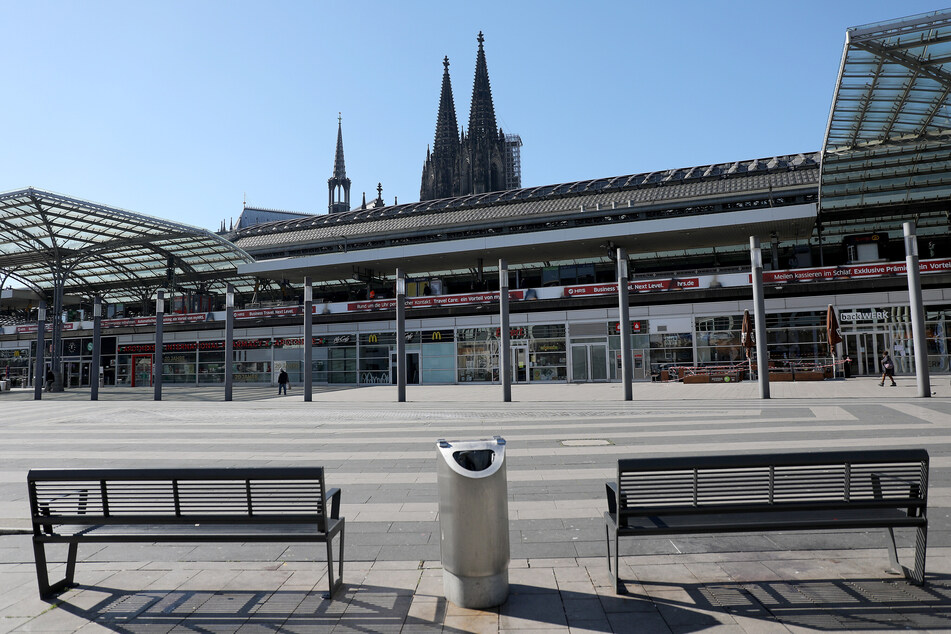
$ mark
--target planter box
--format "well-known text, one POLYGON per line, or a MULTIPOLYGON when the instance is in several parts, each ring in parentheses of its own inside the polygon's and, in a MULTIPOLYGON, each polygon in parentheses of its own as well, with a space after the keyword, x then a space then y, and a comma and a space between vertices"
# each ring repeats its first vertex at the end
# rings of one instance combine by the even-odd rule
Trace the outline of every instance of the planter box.
POLYGON ((703 383, 710 383, 710 375, 701 374, 703 375, 693 375, 685 376, 682 382, 686 384, 703 383))
POLYGON ((793 376, 791 372, 769 372, 769 382, 790 382, 793 380, 793 376))

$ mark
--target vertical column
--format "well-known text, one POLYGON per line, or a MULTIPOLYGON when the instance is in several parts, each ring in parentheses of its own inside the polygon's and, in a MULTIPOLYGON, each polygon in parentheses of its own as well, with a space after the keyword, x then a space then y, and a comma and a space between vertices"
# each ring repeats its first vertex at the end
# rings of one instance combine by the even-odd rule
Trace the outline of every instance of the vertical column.
POLYGON ((44 361, 45 351, 45 327, 47 308, 45 300, 41 300, 37 312, 37 331, 35 365, 34 392, 34 400, 41 400, 43 388, 45 383, 44 361))
POLYGON ((304 320, 303 327, 304 349, 303 388, 304 402, 312 402, 312 377, 313 355, 313 324, 312 320, 313 310, 313 289, 310 277, 304 277, 304 320))
POLYGON ((233 341, 234 319, 234 289, 233 285, 229 283, 226 290, 226 321, 225 344, 225 371, 224 382, 225 392, 224 401, 232 401, 233 397, 233 341))
POLYGON ((406 402, 406 350, 405 327, 405 277, 402 269, 396 269, 396 341, 398 402, 406 402))
POLYGON ((624 388, 624 401, 633 401, 632 383, 633 379, 631 333, 631 327, 629 309, 628 266, 628 259, 626 250, 622 248, 617 248, 617 265, 619 313, 620 346, 622 377, 622 381, 624 388))
POLYGON ((155 336, 153 370, 153 375, 154 401, 162 401, 162 385, 163 363, 164 359, 163 354, 163 336, 164 314, 164 290, 157 291, 155 325, 156 329, 155 336))
POLYGON ((763 284, 763 270, 762 253, 759 238, 751 235, 750 240, 751 255, 752 281, 754 300, 754 326, 757 361, 757 372, 761 399, 770 399, 769 380, 769 361, 767 349, 767 341, 765 319, 765 304, 763 284))
POLYGON ((918 394, 919 397, 930 397, 931 394, 923 300, 920 282, 919 260, 915 225, 912 221, 903 223, 906 255, 906 263, 915 364, 918 394))
POLYGON ((62 265, 57 261, 57 273, 54 277, 54 298, 51 341, 51 369, 54 375, 51 391, 60 393, 64 388, 64 380, 62 362, 62 330, 63 322, 62 318, 63 310, 63 288, 62 265))
POLYGON ((500 312, 500 338, 499 361, 499 370, 502 387, 502 402, 511 402, 511 368, 509 302, 509 286, 507 262, 503 259, 499 259, 499 290, 500 312))
POLYGON ((92 358, 90 364, 90 401, 98 401, 100 369, 101 343, 101 327, 102 305, 101 299, 98 295, 94 297, 93 316, 93 341, 92 358))

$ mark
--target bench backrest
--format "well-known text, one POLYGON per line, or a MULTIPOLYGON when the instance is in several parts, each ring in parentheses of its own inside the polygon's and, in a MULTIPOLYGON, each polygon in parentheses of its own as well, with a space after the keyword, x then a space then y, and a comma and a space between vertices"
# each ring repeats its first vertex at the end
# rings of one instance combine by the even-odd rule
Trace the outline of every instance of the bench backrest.
POLYGON ((926 508, 929 459, 927 450, 874 450, 702 456, 634 459, 623 459, 618 461, 618 511, 620 515, 743 511, 751 509, 865 507, 909 508, 909 514, 918 514, 926 508))
POLYGON ((53 524, 149 523, 159 521, 175 523, 262 523, 276 521, 295 523, 318 523, 324 531, 326 518, 324 473, 322 467, 298 468, 70 469, 33 469, 28 474, 28 486, 34 530, 53 524))

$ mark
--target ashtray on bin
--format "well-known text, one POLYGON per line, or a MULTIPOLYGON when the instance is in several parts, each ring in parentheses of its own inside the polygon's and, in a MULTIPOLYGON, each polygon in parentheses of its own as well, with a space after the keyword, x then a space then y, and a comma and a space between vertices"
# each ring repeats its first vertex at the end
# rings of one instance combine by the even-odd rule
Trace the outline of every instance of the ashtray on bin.
POLYGON ((504 603, 508 595, 508 567, 510 559, 507 486, 505 458, 505 440, 496 435, 493 439, 465 441, 448 441, 441 439, 437 442, 437 476, 439 497, 440 541, 445 597, 458 606, 473 609, 492 607, 504 603))

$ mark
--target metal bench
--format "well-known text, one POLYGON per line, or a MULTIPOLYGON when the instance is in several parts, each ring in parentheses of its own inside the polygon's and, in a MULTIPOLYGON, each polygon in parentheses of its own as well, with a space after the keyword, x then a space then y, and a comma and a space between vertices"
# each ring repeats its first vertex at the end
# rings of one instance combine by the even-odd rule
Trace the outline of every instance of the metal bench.
POLYGON ((33 533, 33 544, 40 596, 46 598, 73 585, 79 543, 146 542, 326 542, 329 592, 322 596, 329 599, 342 583, 344 540, 344 518, 339 517, 340 489, 326 490, 323 467, 294 468, 33 469, 27 474, 33 533), (45 548, 47 544, 68 544, 65 578, 50 585, 45 548), (332 538, 339 534, 338 574, 334 575, 332 538))
POLYGON ((902 449, 647 458, 618 460, 617 481, 606 483, 608 511, 604 513, 609 571, 613 552, 616 591, 621 591, 618 566, 620 537, 743 532, 886 528, 891 566, 917 584, 924 582, 927 529, 927 491, 929 456, 924 449, 902 449), (898 560, 893 528, 913 528, 917 529, 914 572, 901 567, 898 560))

